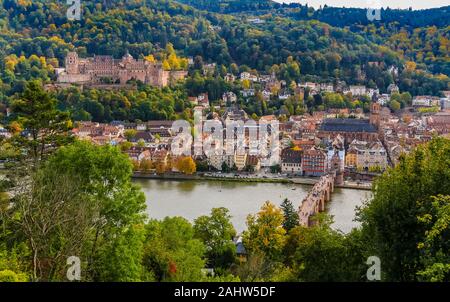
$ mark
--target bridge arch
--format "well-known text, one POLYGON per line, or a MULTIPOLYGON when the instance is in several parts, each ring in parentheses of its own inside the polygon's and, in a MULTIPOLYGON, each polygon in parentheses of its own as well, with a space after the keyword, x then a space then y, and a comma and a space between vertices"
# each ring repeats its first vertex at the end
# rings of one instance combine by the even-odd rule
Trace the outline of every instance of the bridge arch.
POLYGON ((306 226, 310 226, 311 222, 310 218, 317 213, 325 211, 326 205, 325 203, 331 201, 331 195, 334 190, 334 183, 335 177, 332 175, 326 175, 321 177, 319 181, 314 185, 312 189, 305 198, 299 208, 300 224, 306 226))

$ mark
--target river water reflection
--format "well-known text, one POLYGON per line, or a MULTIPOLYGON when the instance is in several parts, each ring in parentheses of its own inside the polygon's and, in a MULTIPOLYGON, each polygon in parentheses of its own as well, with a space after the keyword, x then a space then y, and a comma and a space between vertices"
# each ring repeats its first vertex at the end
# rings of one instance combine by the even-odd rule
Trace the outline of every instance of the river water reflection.
MULTIPOLYGON (((312 187, 305 185, 270 183, 247 183, 216 181, 177 181, 167 180, 137 179, 133 181, 141 186, 146 196, 147 204, 147 211, 150 218, 161 219, 167 216, 181 216, 191 221, 200 216, 209 214, 212 208, 219 207, 224 207, 229 209, 232 216, 232 221, 238 233, 246 229, 246 215, 257 213, 263 203, 268 200, 278 205, 286 198, 290 199, 297 209, 301 201, 312 187)), ((358 224, 353 221, 355 214, 355 207, 362 204, 364 200, 370 197, 370 192, 350 189, 336 189, 332 196, 332 200, 327 206, 328 212, 335 217, 333 228, 348 232, 358 224)))

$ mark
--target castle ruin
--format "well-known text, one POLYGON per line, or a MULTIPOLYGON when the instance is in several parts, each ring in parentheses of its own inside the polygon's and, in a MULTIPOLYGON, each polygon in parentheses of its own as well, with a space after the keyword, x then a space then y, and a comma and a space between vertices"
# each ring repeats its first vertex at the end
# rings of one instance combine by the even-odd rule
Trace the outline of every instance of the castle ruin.
POLYGON ((164 87, 169 84, 185 78, 187 75, 187 71, 168 71, 163 69, 161 62, 150 62, 140 59, 136 60, 128 53, 123 56, 122 59, 115 59, 111 56, 101 56, 97 55, 93 57, 85 58, 79 58, 77 52, 69 52, 66 57, 65 62, 65 70, 59 73, 57 80, 60 83, 95 84, 107 83, 124 85, 130 80, 137 80, 150 85, 160 87, 164 87))

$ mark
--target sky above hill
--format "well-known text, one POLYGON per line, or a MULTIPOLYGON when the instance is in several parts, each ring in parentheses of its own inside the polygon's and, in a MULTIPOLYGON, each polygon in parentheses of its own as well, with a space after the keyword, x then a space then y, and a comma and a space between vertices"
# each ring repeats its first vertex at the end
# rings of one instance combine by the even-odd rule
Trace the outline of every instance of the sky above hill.
POLYGON ((389 6, 391 8, 407 8, 411 7, 414 9, 423 9, 427 8, 440 7, 450 5, 450 0, 429 0, 425 1, 409 0, 344 0, 346 1, 338 0, 273 0, 280 3, 284 2, 287 3, 299 3, 304 4, 308 3, 308 5, 317 8, 321 5, 325 5, 337 7, 360 7, 365 8, 369 7, 376 8, 380 6, 385 7, 389 6))

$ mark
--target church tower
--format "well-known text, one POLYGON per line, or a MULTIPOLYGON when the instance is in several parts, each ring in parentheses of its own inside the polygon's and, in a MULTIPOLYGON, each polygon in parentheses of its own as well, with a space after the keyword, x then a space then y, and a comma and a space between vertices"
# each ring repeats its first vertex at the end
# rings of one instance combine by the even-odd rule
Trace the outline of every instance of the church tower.
POLYGON ((375 102, 371 102, 370 111, 370 117, 369 119, 371 124, 375 126, 378 130, 379 129, 380 121, 380 115, 381 107, 379 103, 375 102))

